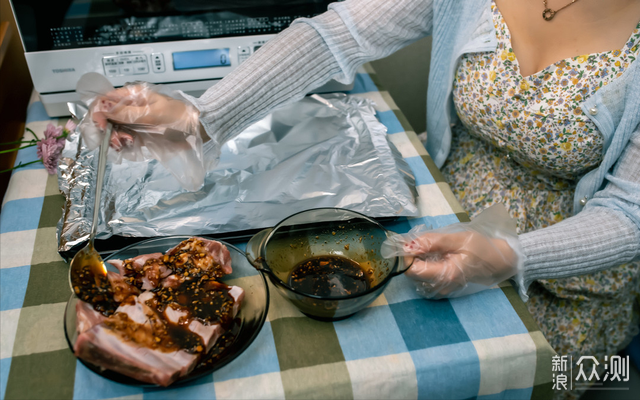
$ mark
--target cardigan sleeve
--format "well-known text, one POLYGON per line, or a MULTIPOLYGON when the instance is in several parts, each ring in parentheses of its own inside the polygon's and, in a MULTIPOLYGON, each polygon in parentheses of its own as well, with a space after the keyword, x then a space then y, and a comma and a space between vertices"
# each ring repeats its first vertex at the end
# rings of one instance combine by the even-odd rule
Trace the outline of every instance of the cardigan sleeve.
POLYGON ((580 213, 552 226, 519 235, 524 257, 524 272, 516 277, 521 297, 527 299, 526 292, 530 284, 537 279, 562 278, 596 272, 638 259, 640 252, 640 226, 633 216, 640 214, 640 130, 636 130, 610 174, 606 176, 606 184, 603 189, 597 192, 580 213))
POLYGON ((331 4, 328 11, 314 18, 300 18, 271 40, 231 73, 197 98, 182 93, 200 112, 200 120, 208 135, 216 138, 222 143, 231 139, 251 124, 266 116, 275 107, 301 99, 307 93, 332 79, 345 83, 352 81, 358 67, 369 61, 385 57, 421 38, 429 35, 432 23, 432 0, 349 0, 331 4))

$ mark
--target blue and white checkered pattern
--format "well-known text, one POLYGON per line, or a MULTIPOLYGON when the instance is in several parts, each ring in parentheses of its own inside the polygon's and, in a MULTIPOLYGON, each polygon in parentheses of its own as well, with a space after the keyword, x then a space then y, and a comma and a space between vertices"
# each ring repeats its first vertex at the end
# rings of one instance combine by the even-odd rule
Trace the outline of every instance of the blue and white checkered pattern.
MULTIPOLYGON (((166 389, 146 388, 118 384, 96 375, 76 360, 68 349, 62 326, 64 308, 70 295, 67 282, 67 265, 58 254, 55 227, 62 203, 55 177, 49 175, 40 163, 13 172, 0 215, 0 399, 45 397, 87 399, 142 398, 146 399, 195 398, 342 398, 525 399, 550 396, 552 350, 512 287, 504 284, 477 294, 452 300, 429 301, 420 297, 411 281, 403 275, 393 279, 383 294, 366 309, 343 321, 325 323, 307 319, 273 290, 268 319, 257 338, 243 354, 222 369, 188 384, 166 389)), ((352 95, 365 97, 375 102, 379 120, 387 127, 390 141, 396 145, 416 176, 420 218, 398 220, 386 227, 397 232, 406 232, 414 225, 424 223, 435 228, 465 220, 466 216, 419 141, 388 94, 375 84, 375 74, 367 65, 357 76, 352 95)), ((30 105, 27 126, 37 133, 43 132, 48 122, 63 125, 64 121, 50 120, 36 96, 30 105)), ((17 162, 35 160, 35 148, 19 151, 17 162)))

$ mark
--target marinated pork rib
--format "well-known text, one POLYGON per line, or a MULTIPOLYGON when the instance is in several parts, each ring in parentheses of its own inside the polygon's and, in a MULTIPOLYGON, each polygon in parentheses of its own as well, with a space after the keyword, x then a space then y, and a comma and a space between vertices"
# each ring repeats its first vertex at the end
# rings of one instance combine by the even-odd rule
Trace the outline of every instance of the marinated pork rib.
POLYGON ((201 356, 209 351, 225 331, 223 324, 234 318, 244 297, 244 290, 236 286, 227 288, 226 294, 218 289, 197 291, 206 293, 195 300, 190 295, 183 302, 170 300, 170 293, 156 294, 147 290, 138 296, 132 295, 118 307, 115 314, 79 334, 73 350, 77 356, 91 363, 126 375, 141 381, 166 386, 193 370, 201 356), (206 309, 219 306, 229 311, 227 315, 214 313, 202 319, 193 316, 202 314, 206 309), (196 301, 196 306, 190 309, 183 304, 189 301, 196 301), (220 300, 208 302, 209 307, 202 304, 206 301, 214 299, 217 294, 220 300), (164 311, 159 313, 164 305, 164 311))
POLYGON ((109 261, 118 268, 122 275, 110 271, 108 277, 114 301, 119 305, 113 314, 107 317, 91 308, 88 303, 79 302, 76 308, 78 318, 77 329, 79 335, 74 347, 75 354, 82 359, 98 366, 118 372, 141 381, 166 386, 192 371, 202 357, 209 351, 228 328, 237 314, 244 297, 243 289, 236 286, 229 286, 214 279, 231 272, 231 258, 227 247, 218 242, 192 237, 164 254, 159 253, 151 254, 124 261, 116 260, 109 261))
POLYGON ((121 305, 114 315, 85 332, 79 335, 74 347, 75 354, 84 360, 107 369, 113 370, 141 381, 166 386, 188 373, 194 368, 199 355, 190 353, 172 344, 166 351, 159 348, 168 341, 163 328, 164 324, 158 317, 145 303, 146 298, 153 297, 153 293, 146 292, 139 296, 130 296, 134 303, 121 305))
POLYGON ((76 305, 76 329, 79 335, 80 334, 90 329, 94 326, 100 324, 107 318, 94 309, 92 305, 88 303, 82 301, 78 301, 76 305))
MULTIPOLYGON (((188 330, 200 336, 203 342, 204 349, 204 353, 209 352, 213 346, 225 331, 222 323, 218 322, 207 324, 197 319, 191 319, 188 325, 188 330)), ((189 312, 173 304, 165 307, 164 315, 167 321, 176 324, 184 323, 188 320, 189 312)), ((231 286, 228 292, 233 300, 230 317, 233 318, 236 316, 244 297, 244 290, 236 286, 231 286)))
POLYGON ((166 265, 163 261, 163 253, 152 253, 154 254, 142 255, 125 261, 119 260, 109 260, 108 262, 113 265, 119 270, 121 275, 125 278, 125 282, 142 290, 150 290, 156 288, 160 280, 168 276, 173 272, 171 268, 166 265))
POLYGON ((135 286, 128 284, 123 276, 111 271, 107 271, 107 278, 111 287, 113 294, 113 300, 120 304, 123 301, 131 295, 137 295, 141 293, 140 289, 135 286))
POLYGON ((172 265, 174 271, 186 277, 193 276, 199 277, 204 275, 219 278, 232 272, 230 251, 221 243, 213 240, 194 237, 184 241, 167 252, 164 260, 172 265))

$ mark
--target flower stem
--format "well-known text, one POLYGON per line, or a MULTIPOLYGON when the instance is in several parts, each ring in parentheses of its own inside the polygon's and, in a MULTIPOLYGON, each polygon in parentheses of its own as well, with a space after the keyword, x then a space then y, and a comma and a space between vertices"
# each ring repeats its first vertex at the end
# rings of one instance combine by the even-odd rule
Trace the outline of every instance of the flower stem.
POLYGON ((36 141, 40 140, 37 136, 34 131, 27 127, 24 128, 33 135, 36 141))
POLYGON ((37 145, 37 143, 34 143, 32 144, 18 148, 19 149, 12 149, 0 151, 0 154, 8 153, 21 150, 27 148, 32 147, 37 145))
POLYGON ((36 143, 37 144, 35 140, 31 140, 27 141, 16 141, 10 142, 0 143, 0 146, 15 144, 32 144, 36 143))
POLYGON ((37 160, 22 164, 24 163, 20 162, 18 165, 8 169, 1 171, 0 170, 0 174, 3 173, 11 171, 15 169, 21 168, 35 163, 41 162, 43 161, 39 159, 37 160))

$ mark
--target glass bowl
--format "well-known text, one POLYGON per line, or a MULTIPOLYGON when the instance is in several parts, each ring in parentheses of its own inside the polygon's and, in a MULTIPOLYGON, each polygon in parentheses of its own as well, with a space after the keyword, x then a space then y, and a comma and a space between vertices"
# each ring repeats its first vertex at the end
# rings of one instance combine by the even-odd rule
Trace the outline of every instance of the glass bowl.
MULTIPOLYGON (((265 322, 268 310, 269 300, 269 292, 266 280, 248 261, 244 253, 237 248, 227 243, 219 241, 227 246, 231 255, 233 272, 220 279, 225 283, 242 287, 246 293, 240 310, 234 321, 232 329, 224 334, 191 373, 179 379, 169 386, 173 387, 211 373, 232 361, 248 348, 257 336, 265 322)), ((139 255, 157 252, 164 252, 192 236, 174 236, 168 237, 151 239, 137 243, 122 249, 105 258, 105 261, 112 259, 129 259, 139 255)), ((69 346, 72 352, 77 337, 76 328, 76 305, 79 300, 73 294, 66 305, 64 320, 65 335, 69 346)), ((119 383, 140 386, 158 386, 137 380, 116 372, 104 369, 78 358, 84 365, 94 372, 106 378, 119 383)), ((201 235, 202 238, 209 238, 205 235, 201 235)))
POLYGON ((261 231, 251 238, 247 246, 247 257, 254 267, 269 277, 279 293, 306 315, 319 320, 332 321, 347 318, 373 302, 384 290, 392 278, 406 271, 404 260, 397 257, 386 259, 381 256, 381 245, 393 232, 386 230, 380 223, 360 213, 338 208, 318 208, 301 212, 288 217, 273 227, 261 231))

